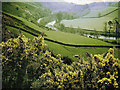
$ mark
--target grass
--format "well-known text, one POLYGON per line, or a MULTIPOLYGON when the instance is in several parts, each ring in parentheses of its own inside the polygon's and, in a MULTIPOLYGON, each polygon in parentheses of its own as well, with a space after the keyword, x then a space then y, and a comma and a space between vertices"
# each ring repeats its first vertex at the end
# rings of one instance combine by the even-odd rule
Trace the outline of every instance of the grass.
POLYGON ((107 41, 111 43, 115 43, 119 44, 120 42, 120 40, 116 40, 104 39, 100 39, 98 40, 107 41))
POLYGON ((67 33, 59 31, 45 31, 46 35, 47 33, 47 38, 57 41, 68 44, 81 45, 100 45, 98 46, 102 45, 106 46, 105 45, 109 46, 113 46, 113 44, 107 43, 99 40, 86 37, 75 34, 67 33))
POLYGON ((43 31, 45 30, 31 22, 24 19, 24 18, 13 15, 9 13, 4 12, 4 13, 17 19, 18 20, 22 21, 24 25, 26 25, 38 31, 43 31))
MULTIPOLYGON (((26 30, 26 32, 29 32, 37 35, 41 34, 43 32, 48 29, 47 28, 40 27, 31 22, 30 22, 20 17, 15 16, 5 12, 3 12, 4 17, 3 18, 5 18, 8 21, 4 23, 7 23, 7 24, 5 24, 7 26, 8 25, 9 26, 9 25, 12 25, 13 28, 15 26, 16 28, 20 28, 22 30, 23 29, 23 30, 26 30), (10 23, 9 22, 10 22, 10 23)), ((3 22, 4 22, 4 19, 3 19, 3 22)), ((13 32, 16 33, 16 32, 13 32)), ((25 32, 24 33, 25 33, 25 32)))
POLYGON ((43 6, 38 5, 40 6, 35 7, 32 2, 3 2, 2 5, 3 3, 2 7, 3 11, 10 13, 16 16, 22 17, 30 20, 36 20, 42 15, 39 14, 42 10, 43 12, 42 7, 43 6))
MULTIPOLYGON (((48 49, 54 53, 55 54, 60 54, 63 56, 61 57, 67 56, 72 59, 74 60, 78 60, 77 58, 73 57, 74 55, 78 54, 82 56, 82 57, 86 57, 85 54, 86 51, 92 54, 101 54, 107 51, 110 48, 105 48, 89 47, 74 47, 66 46, 51 42, 45 40, 45 42, 48 46, 48 49)), ((113 45, 99 40, 98 40, 85 37, 75 34, 68 33, 57 31, 48 31, 44 30, 44 31, 47 35, 47 37, 45 38, 47 38, 61 42, 69 44, 82 45, 106 45, 111 46, 113 45)), ((19 33, 18 29, 11 27, 8 26, 8 29, 14 33, 17 33, 15 34, 19 33)), ((34 36, 30 34, 23 31, 21 32, 27 37, 31 39, 35 38, 34 37, 34 36)), ((23 24, 25 24, 25 23, 27 21, 23 19, 23 21, 22 18, 18 18, 20 21, 21 19, 24 23, 23 24)), ((27 22, 28 24, 25 25, 29 25, 27 26, 32 25, 31 23, 29 24, 29 22, 27 22)), ((37 27, 36 25, 35 27, 37 27)))
MULTIPOLYGON (((17 36, 20 34, 19 30, 13 27, 7 26, 5 27, 12 33, 17 36)), ((34 36, 26 32, 22 31, 21 32, 28 38, 33 39, 34 37, 34 36)))
MULTIPOLYGON (((56 55, 57 54, 61 54, 62 58, 63 56, 67 56, 73 60, 79 60, 76 58, 72 56, 77 55, 81 55, 82 59, 84 57, 85 60, 86 58, 85 52, 86 53, 87 52, 91 54, 102 54, 107 52, 109 48, 105 47, 106 48, 100 47, 74 47, 66 46, 62 45, 47 41, 44 42, 48 45, 48 49, 54 53, 56 55)), ((120 58, 119 53, 120 55, 120 49, 116 49, 115 47, 115 56, 116 58, 120 58)))
POLYGON ((108 13, 113 11, 114 10, 118 8, 119 7, 108 7, 101 10, 100 8, 100 10, 98 9, 95 10, 90 12, 90 13, 84 16, 85 17, 98 17, 99 12, 101 15, 102 16, 108 13))
POLYGON ((105 23, 106 22, 107 22, 114 19, 114 18, 118 17, 118 10, 106 16, 98 18, 84 18, 86 17, 72 20, 62 20, 61 23, 62 23, 67 27, 72 27, 76 28, 80 27, 82 29, 95 30, 99 31, 103 31, 105 23))

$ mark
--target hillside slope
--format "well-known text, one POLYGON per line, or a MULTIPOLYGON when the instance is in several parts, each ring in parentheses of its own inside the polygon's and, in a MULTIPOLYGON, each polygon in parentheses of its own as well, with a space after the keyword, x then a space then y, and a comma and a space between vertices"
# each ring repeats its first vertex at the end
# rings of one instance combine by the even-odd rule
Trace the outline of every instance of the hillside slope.
POLYGON ((89 8, 88 5, 78 5, 73 3, 61 2, 42 2, 42 5, 47 8, 48 8, 54 13, 61 12, 59 11, 63 12, 67 12, 70 13, 75 16, 81 16, 85 15, 89 12, 89 8))
POLYGON ((118 8, 118 3, 116 2, 96 2, 98 3, 94 2, 96 3, 92 3, 87 6, 89 6, 90 12, 86 15, 83 17, 99 17, 107 14, 108 13, 113 11, 118 8))
POLYGON ((2 10, 5 12, 10 13, 19 17, 21 17, 31 22, 37 23, 37 20, 40 18, 47 16, 49 16, 50 12, 49 10, 44 8, 44 7, 41 6, 43 5, 39 6, 41 5, 38 6, 36 5, 32 2, 3 2, 2 5, 2 10))
POLYGON ((118 18, 118 9, 113 8, 115 9, 113 12, 109 13, 109 12, 103 15, 101 16, 103 17, 93 17, 94 14, 90 15, 90 14, 87 16, 83 18, 76 19, 72 20, 62 20, 61 23, 63 23, 66 27, 70 27, 71 26, 75 28, 81 27, 79 28, 84 29, 93 30, 102 31, 103 31, 105 23, 106 22, 111 21, 116 18, 118 18))

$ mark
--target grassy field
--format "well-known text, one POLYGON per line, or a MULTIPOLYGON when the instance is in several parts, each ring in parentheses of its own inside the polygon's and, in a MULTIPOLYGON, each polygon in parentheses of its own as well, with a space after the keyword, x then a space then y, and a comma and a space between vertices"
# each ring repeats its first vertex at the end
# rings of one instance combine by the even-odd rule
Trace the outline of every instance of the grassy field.
MULTIPOLYGON (((8 26, 6 28, 12 32, 10 33, 16 34, 18 36, 20 33, 18 29, 8 26)), ((34 36, 26 32, 22 31, 21 32, 28 38, 33 39, 34 37, 34 36)))
MULTIPOLYGON (((107 51, 109 48, 105 48, 93 47, 74 47, 66 46, 55 43, 48 41, 45 40, 46 45, 47 43, 47 48, 51 51, 56 55, 57 54, 61 54, 62 57, 66 56, 67 58, 67 55, 69 59, 70 58, 74 60, 79 60, 77 58, 73 57, 73 56, 77 54, 77 55, 81 55, 82 58, 83 56, 86 60, 85 56, 86 57, 85 53, 88 52, 92 54, 101 54, 107 51)), ((11 31, 13 33, 19 34, 19 30, 15 28, 7 26, 7 29, 11 31)), ((23 31, 21 32, 27 37, 31 39, 35 38, 34 37, 34 36, 30 34, 23 31)), ((116 49, 115 54, 116 52, 115 56, 118 57, 117 54, 118 53, 116 49)), ((70 35, 69 33, 68 35, 70 35)))
MULTIPOLYGON (((25 19, 21 17, 16 16, 9 13, 3 12, 4 13, 8 15, 10 15, 7 17, 11 16, 12 17, 15 19, 20 20, 23 24, 24 25, 26 25, 38 31, 44 31, 44 29, 40 27, 37 25, 36 25, 33 23, 29 21, 28 21, 25 19)), ((20 26, 22 27, 24 26, 20 26)))
POLYGON ((83 17, 100 17, 98 15, 100 14, 102 16, 108 13, 113 11, 119 7, 109 7, 102 9, 103 10, 99 9, 93 10, 88 14, 83 17))
POLYGON ((114 19, 114 18, 118 17, 118 11, 119 10, 115 11, 112 13, 103 17, 97 18, 98 17, 94 18, 88 18, 86 17, 72 20, 62 20, 61 23, 62 23, 67 27, 72 27, 76 28, 80 27, 82 29, 95 30, 99 31, 103 31, 105 23, 106 22, 107 22, 114 19))
MULTIPOLYGON (((91 54, 102 54, 108 51, 109 48, 105 47, 106 48, 100 47, 74 47, 66 46, 62 45, 47 41, 44 42, 48 45, 48 49, 54 53, 56 55, 57 54, 61 54, 62 58, 64 56, 68 56, 70 58, 74 60, 79 60, 76 58, 72 56, 77 55, 81 55, 82 59, 84 57, 86 60, 86 56, 85 53, 87 52, 91 54)), ((119 49, 115 49, 115 56, 116 58, 120 58, 119 54, 120 54, 119 51, 120 53, 120 50, 119 49)))
POLYGON ((104 45, 109 46, 113 46, 113 44, 108 43, 95 39, 90 38, 83 36, 82 36, 75 34, 67 33, 59 31, 45 31, 46 35, 47 33, 47 38, 57 41, 68 44, 81 45, 100 45, 98 46, 102 45, 106 46, 104 45))
POLYGON ((5 12, 13 14, 13 15, 21 17, 30 21, 33 21, 35 23, 36 22, 37 24, 37 20, 41 17, 43 17, 49 14, 50 13, 46 8, 45 12, 43 8, 41 4, 40 6, 40 4, 36 6, 37 5, 33 5, 35 4, 31 2, 5 2, 3 3, 2 4, 2 8, 4 12, 5 10, 5 12), (42 12, 44 13, 41 13, 42 12))

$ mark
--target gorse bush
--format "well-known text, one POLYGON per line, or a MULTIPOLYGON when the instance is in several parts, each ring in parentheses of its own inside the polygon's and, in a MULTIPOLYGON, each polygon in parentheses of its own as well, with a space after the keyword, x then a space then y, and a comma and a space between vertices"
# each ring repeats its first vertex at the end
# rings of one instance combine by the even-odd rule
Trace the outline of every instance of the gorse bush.
POLYGON ((23 35, 21 34, 19 37, 14 39, 10 39, 6 42, 2 42, 2 63, 3 69, 2 67, 3 73, 3 88, 5 87, 9 88, 22 87, 25 80, 27 70, 26 69, 27 65, 31 62, 36 61, 38 57, 36 56, 39 55, 43 52, 44 52, 44 50, 46 46, 44 43, 44 41, 42 37, 41 36, 37 38, 36 38, 32 41, 27 38, 23 35))
POLYGON ((110 88, 108 89, 113 88, 119 88, 120 86, 120 61, 118 59, 114 58, 114 51, 111 47, 106 54, 100 55, 94 55, 94 59, 96 62, 98 70, 97 82, 96 82, 100 88, 110 88))
POLYGON ((65 64, 65 60, 61 60, 63 59, 60 54, 56 55, 56 56, 51 52, 46 49, 46 45, 47 46, 44 42, 44 38, 41 36, 37 37, 32 40, 31 40, 27 38, 23 35, 21 34, 18 38, 10 39, 8 39, 8 41, 2 43, 2 50, 3 48, 2 55, 3 75, 3 88, 30 88, 49 89, 112 89, 118 89, 120 86, 120 61, 114 57, 114 49, 110 48, 107 53, 95 55, 87 54, 87 60, 82 59, 80 56, 79 61, 74 61, 74 62, 70 60, 70 64, 67 64, 69 59, 65 58, 68 61, 65 64))

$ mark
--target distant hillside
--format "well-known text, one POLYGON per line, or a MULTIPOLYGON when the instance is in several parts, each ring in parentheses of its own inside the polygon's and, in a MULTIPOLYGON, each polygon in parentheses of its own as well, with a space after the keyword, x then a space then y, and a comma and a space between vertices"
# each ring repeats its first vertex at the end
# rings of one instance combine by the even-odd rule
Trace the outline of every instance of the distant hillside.
POLYGON ((87 14, 89 11, 88 5, 78 5, 73 3, 59 2, 42 2, 42 4, 43 6, 48 8, 54 13, 56 13, 60 11, 63 12, 68 12, 78 16, 81 16, 87 14))
POLYGON ((71 20, 63 20, 60 22, 66 26, 66 27, 70 27, 73 26, 71 27, 76 28, 80 27, 82 29, 92 30, 103 31, 104 29, 105 22, 111 21, 116 18, 118 18, 118 9, 116 9, 116 10, 112 12, 110 10, 111 13, 103 15, 102 17, 95 16, 93 17, 94 14, 91 13, 91 16, 90 13, 88 17, 87 17, 71 20))
POLYGON ((86 15, 83 17, 99 17, 104 15, 117 9, 118 7, 118 3, 116 2, 96 2, 98 3, 94 2, 96 3, 92 3, 87 6, 89 6, 90 12, 86 15))

